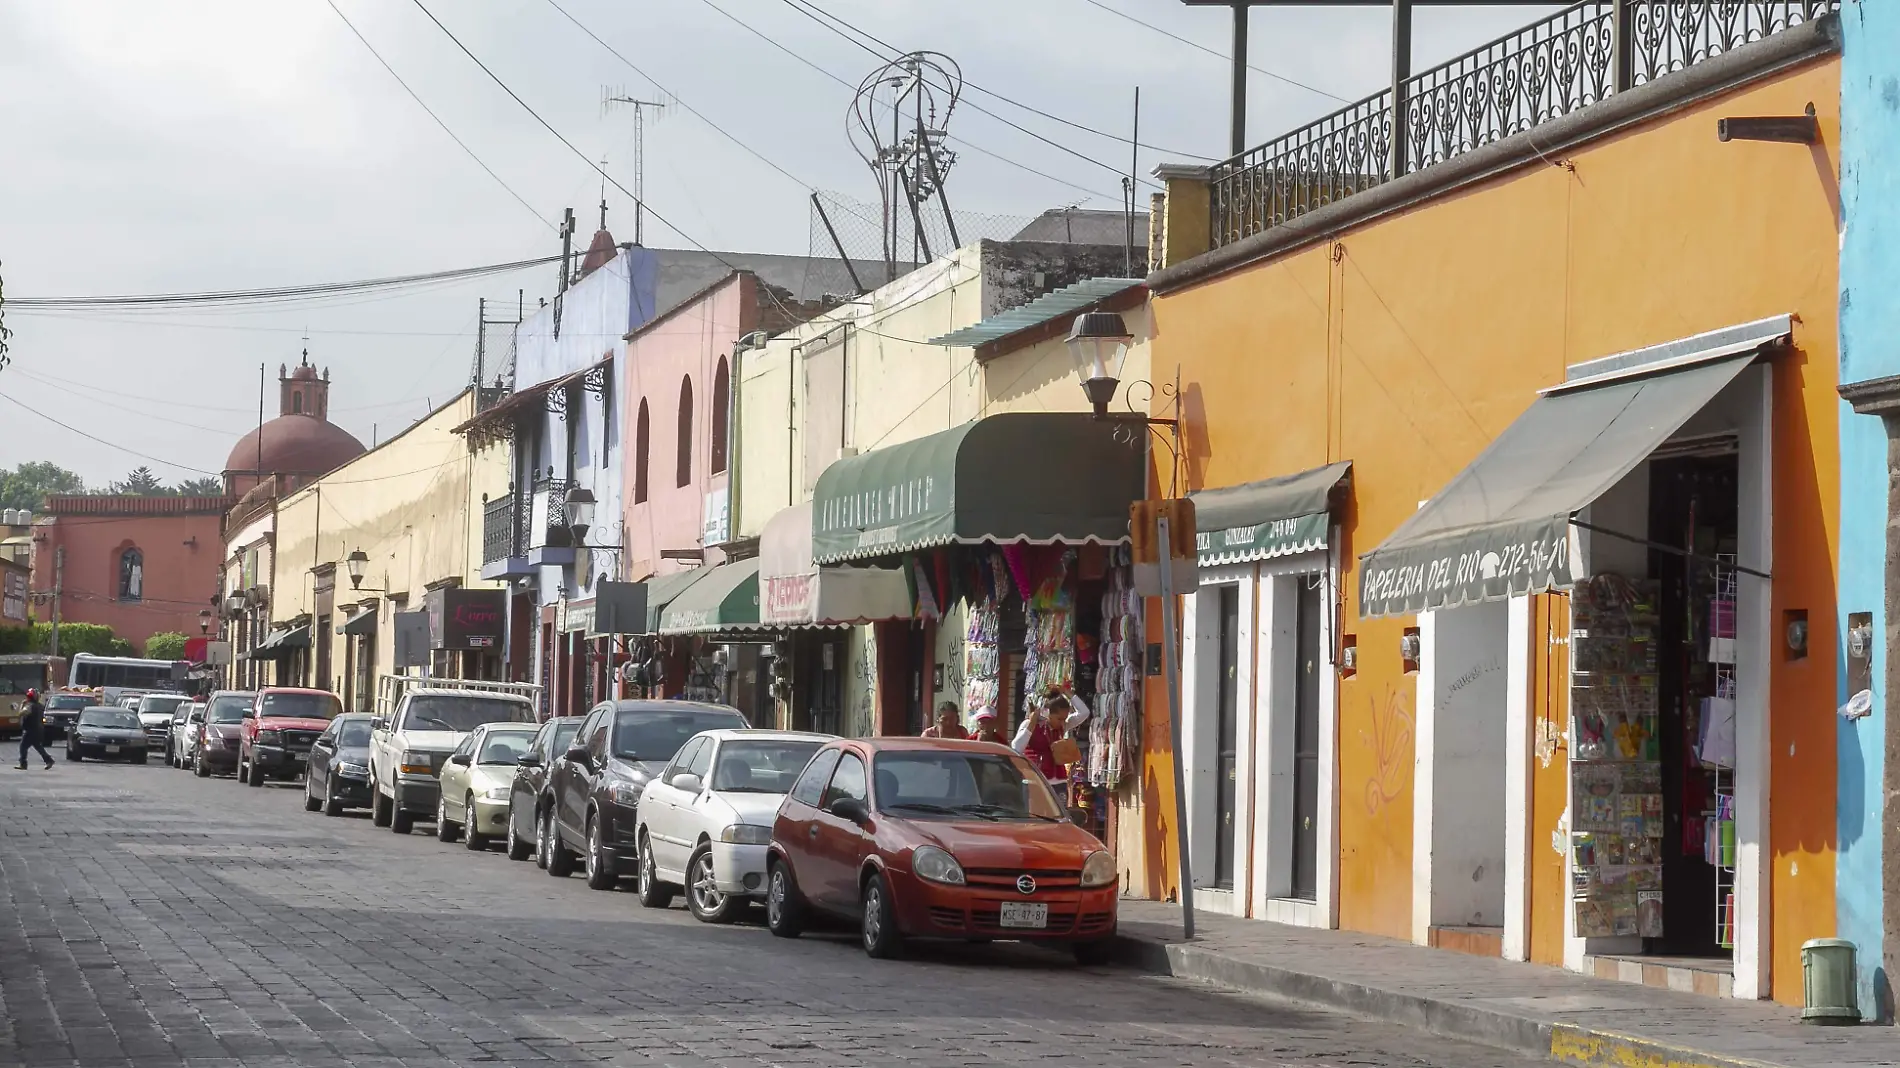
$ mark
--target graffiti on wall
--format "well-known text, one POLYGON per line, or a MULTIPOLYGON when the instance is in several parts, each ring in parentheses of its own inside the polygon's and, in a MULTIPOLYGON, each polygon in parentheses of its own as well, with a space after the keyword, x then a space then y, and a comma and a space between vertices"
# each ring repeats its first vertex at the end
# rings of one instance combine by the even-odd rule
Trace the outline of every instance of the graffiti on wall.
POLYGON ((1361 736, 1373 754, 1372 771, 1365 784, 1364 796, 1367 814, 1376 817, 1384 807, 1400 796, 1409 782, 1415 721, 1413 699, 1410 692, 1388 688, 1383 697, 1374 696, 1371 702, 1370 733, 1361 736))

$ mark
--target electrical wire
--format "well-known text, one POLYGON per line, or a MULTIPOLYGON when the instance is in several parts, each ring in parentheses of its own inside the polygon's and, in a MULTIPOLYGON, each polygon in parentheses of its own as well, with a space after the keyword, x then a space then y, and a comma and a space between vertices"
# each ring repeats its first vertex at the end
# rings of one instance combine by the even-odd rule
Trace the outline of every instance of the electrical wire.
POLYGON ((101 438, 63 422, 9 395, 0 393, 0 398, 38 417, 95 442, 150 462, 197 474, 214 476, 220 473, 159 458, 101 438))
POLYGON ((9 308, 65 309, 70 308, 117 307, 237 306, 274 303, 332 295, 389 290, 442 281, 467 279, 511 272, 561 261, 560 254, 514 261, 441 271, 340 282, 243 290, 226 290, 130 295, 40 297, 7 298, 9 308))
POLYGON ((558 227, 542 214, 476 154, 392 67, 336 4, 335 0, 324 0, 327 4, 364 47, 403 89, 456 144, 490 177, 536 218, 543 225, 558 232, 558 227))
MULTIPOLYGON (((1185 45, 1227 61, 1231 62, 1232 56, 1121 11, 1100 0, 1082 0, 1090 5, 1185 45)), ((1293 87, 1305 90, 1343 104, 1349 104, 1354 101, 1249 62, 1245 65, 1249 70, 1293 87)))
MULTIPOLYGON (((88 403, 98 404, 140 416, 146 420, 222 435, 229 435, 243 432, 225 428, 204 426, 155 414, 150 407, 139 408, 98 397, 89 398, 88 403)), ((22 377, 54 389, 64 388, 59 384, 51 381, 21 367, 15 367, 13 371, 22 377)))

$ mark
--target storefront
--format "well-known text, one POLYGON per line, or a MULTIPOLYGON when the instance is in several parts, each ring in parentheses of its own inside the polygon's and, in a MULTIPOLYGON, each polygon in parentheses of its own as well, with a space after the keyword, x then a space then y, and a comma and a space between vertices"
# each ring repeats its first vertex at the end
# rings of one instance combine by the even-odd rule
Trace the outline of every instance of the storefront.
POLYGON ((502 652, 505 641, 505 592, 499 589, 469 589, 456 586, 428 590, 423 599, 429 629, 430 673, 436 677, 459 678, 500 681, 502 652))
POLYGON ((376 640, 379 602, 373 598, 354 605, 342 606, 344 621, 336 627, 336 632, 343 640, 343 667, 344 691, 340 696, 346 709, 358 712, 372 711, 376 689, 376 640))
POLYGON ((1538 848, 1562 849, 1564 963, 1588 971, 1659 957, 1687 983, 1725 993, 1762 975, 1768 925, 1767 785, 1770 671, 1776 662, 1806 658, 1804 613, 1791 608, 1781 629, 1771 624, 1772 364, 1791 339, 1791 318, 1780 316, 1575 366, 1362 562, 1360 604, 1365 617, 1418 615, 1405 652, 1418 680, 1414 870, 1415 933, 1491 931, 1506 957, 1522 951, 1537 906, 1528 871, 1538 848), (1551 843, 1528 842, 1535 768, 1554 764, 1566 780, 1564 819, 1551 843))
POLYGON ((311 625, 308 619, 297 619, 273 627, 250 651, 247 658, 255 663, 256 686, 304 686, 310 658, 311 638, 311 625))
POLYGON ((759 559, 753 558, 713 565, 664 607, 658 622, 658 632, 686 662, 686 677, 681 695, 689 700, 726 704, 738 708, 755 727, 776 726, 765 650, 772 646, 760 620, 759 559))
POLYGON ((1352 464, 1344 461, 1289 475, 1192 493, 1197 531, 1198 589, 1183 601, 1182 707, 1190 852, 1197 906, 1213 911, 1318 927, 1335 926, 1336 828, 1333 805, 1337 706, 1334 667, 1338 611, 1335 512, 1344 504, 1352 464))

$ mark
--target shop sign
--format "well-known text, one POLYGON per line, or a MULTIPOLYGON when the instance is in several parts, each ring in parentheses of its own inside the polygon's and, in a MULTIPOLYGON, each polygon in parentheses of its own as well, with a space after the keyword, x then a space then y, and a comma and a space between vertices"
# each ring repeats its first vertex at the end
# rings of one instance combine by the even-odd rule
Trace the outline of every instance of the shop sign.
POLYGON ((562 629, 566 632, 592 632, 596 616, 595 602, 590 600, 583 602, 571 602, 567 605, 562 629))
POLYGON ((815 554, 820 560, 867 551, 891 550, 953 535, 953 493, 933 475, 924 475, 885 485, 819 500, 814 507, 815 554))
POLYGON ((814 618, 816 594, 818 586, 818 575, 813 573, 763 578, 761 621, 766 624, 793 624, 809 622, 814 618))
POLYGON ((703 507, 701 544, 709 546, 722 544, 729 540, 729 492, 725 486, 705 493, 703 507))
POLYGON ((1374 552, 1361 559, 1360 613, 1367 618, 1410 614, 1571 587, 1573 581, 1568 514, 1483 528, 1461 535, 1374 552))
POLYGON ((1324 513, 1268 521, 1246 526, 1198 532, 1196 541, 1198 565, 1206 566, 1266 559, 1325 548, 1327 543, 1329 516, 1324 513))
POLYGON ((431 649, 488 649, 498 647, 504 635, 505 591, 451 587, 430 591, 424 596, 429 628, 429 641, 431 649))
POLYGON ((3 600, 0 600, 0 616, 17 621, 24 622, 27 617, 28 574, 8 568, 4 574, 4 587, 3 600))

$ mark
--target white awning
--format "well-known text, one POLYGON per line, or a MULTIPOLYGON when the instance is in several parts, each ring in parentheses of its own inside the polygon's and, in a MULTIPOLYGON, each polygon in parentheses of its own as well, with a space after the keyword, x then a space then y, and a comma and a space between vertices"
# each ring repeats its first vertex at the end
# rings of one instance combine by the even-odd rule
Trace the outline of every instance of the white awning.
POLYGON ((760 538, 760 623, 765 626, 823 626, 909 618, 910 596, 902 571, 892 568, 819 567, 814 564, 812 506, 809 501, 780 511, 767 522, 760 538))

